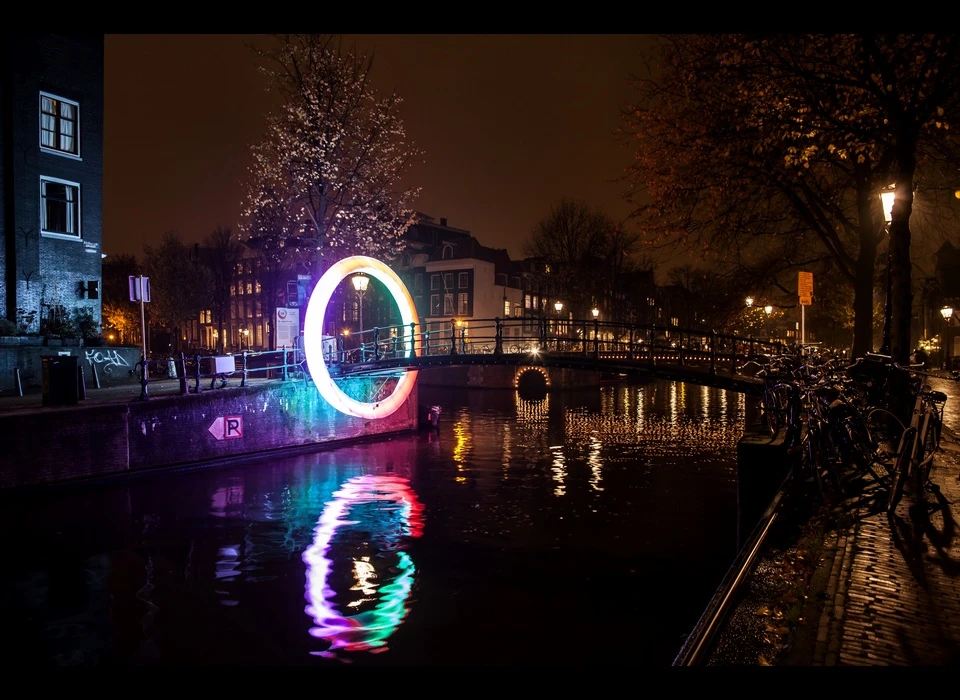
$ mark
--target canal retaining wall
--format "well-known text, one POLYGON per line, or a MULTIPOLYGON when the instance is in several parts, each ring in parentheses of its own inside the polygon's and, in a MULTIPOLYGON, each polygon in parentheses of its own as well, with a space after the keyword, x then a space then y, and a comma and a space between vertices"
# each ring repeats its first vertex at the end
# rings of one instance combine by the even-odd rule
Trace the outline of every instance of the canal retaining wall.
POLYGON ((525 375, 539 375, 547 390, 576 389, 590 387, 600 387, 601 372, 576 369, 523 365, 458 365, 420 369, 418 382, 426 386, 437 386, 494 389, 517 389, 525 375))
MULTIPOLYGON (((328 444, 417 429, 418 425, 418 394, 416 386, 400 409, 384 419, 371 420, 344 415, 328 405, 311 383, 276 380, 254 385, 193 394, 161 396, 144 401, 93 404, 17 412, 0 416, 0 488, 28 486, 171 467, 261 453, 282 448, 328 444)), ((366 387, 344 387, 347 395, 359 395, 366 387)), ((349 379, 354 384, 373 383, 375 379, 349 379)))
POLYGON ((18 370, 23 391, 42 387, 42 373, 43 357, 73 356, 78 358, 78 366, 83 368, 87 385, 94 386, 94 367, 101 386, 111 386, 137 381, 132 373, 141 356, 141 349, 137 347, 119 346, 84 346, 81 340, 54 341, 28 337, 0 337, 0 395, 16 392, 16 370, 18 370), (73 344, 63 345, 64 341, 73 344), (53 344, 40 344, 44 342, 53 344))

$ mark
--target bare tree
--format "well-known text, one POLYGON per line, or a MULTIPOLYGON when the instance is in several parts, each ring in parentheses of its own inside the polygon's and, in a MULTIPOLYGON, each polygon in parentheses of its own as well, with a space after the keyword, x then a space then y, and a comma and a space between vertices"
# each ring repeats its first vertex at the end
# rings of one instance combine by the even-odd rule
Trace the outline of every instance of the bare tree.
POLYGON ((242 259, 245 248, 229 227, 218 226, 215 230, 209 233, 204 240, 204 252, 203 261, 210 273, 210 294, 213 319, 217 326, 217 354, 223 354, 225 334, 224 323, 229 316, 231 287, 238 280, 237 263, 242 259))
POLYGON ((144 251, 144 269, 151 281, 151 317, 157 323, 171 329, 174 335, 174 351, 179 350, 183 327, 190 321, 198 317, 200 312, 208 308, 211 297, 210 271, 193 253, 191 248, 183 244, 177 232, 166 232, 159 247, 145 246, 144 251))

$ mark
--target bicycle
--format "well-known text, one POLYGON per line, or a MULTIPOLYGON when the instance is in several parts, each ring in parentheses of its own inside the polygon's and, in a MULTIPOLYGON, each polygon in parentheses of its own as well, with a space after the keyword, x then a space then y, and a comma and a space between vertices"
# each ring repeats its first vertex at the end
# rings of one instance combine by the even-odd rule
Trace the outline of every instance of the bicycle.
POLYGON ((921 495, 929 484, 929 476, 932 468, 934 455, 939 448, 942 432, 943 408, 948 397, 942 392, 930 389, 923 383, 916 395, 909 425, 904 427, 898 445, 894 467, 894 478, 890 489, 887 510, 888 514, 892 513, 901 500, 907 479, 913 477, 917 496, 921 495))

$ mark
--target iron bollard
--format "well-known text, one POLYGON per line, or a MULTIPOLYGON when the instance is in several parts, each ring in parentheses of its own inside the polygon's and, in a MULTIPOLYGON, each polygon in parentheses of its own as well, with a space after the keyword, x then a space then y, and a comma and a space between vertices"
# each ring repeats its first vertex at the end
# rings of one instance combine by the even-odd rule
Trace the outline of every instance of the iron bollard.
POLYGON ((14 369, 16 389, 17 389, 18 396, 23 397, 23 392, 19 367, 14 369))
POLYGON ((282 370, 282 378, 285 382, 288 378, 287 359, 287 351, 284 345, 281 349, 282 353, 282 361, 283 365, 282 370))
POLYGON ((186 374, 185 355, 182 351, 180 354, 180 369, 179 374, 180 394, 183 395, 189 393, 186 374))
POLYGON ((78 364, 77 368, 78 372, 77 380, 78 396, 79 400, 84 400, 87 398, 86 393, 84 372, 83 371, 82 365, 78 364))
POLYGON ((200 381, 201 383, 201 365, 199 353, 194 356, 195 364, 195 382, 194 393, 199 393, 202 391, 200 381))
POLYGON ((247 350, 243 350, 242 355, 242 374, 241 387, 247 386, 247 376, 248 372, 247 367, 247 350))
POLYGON ((91 362, 90 364, 91 368, 91 372, 94 380, 94 385, 96 389, 100 389, 101 387, 98 371, 95 363, 91 362))
POLYGON ((141 371, 141 392, 139 400, 148 400, 148 382, 149 384, 147 361, 145 357, 141 355, 140 365, 141 371))

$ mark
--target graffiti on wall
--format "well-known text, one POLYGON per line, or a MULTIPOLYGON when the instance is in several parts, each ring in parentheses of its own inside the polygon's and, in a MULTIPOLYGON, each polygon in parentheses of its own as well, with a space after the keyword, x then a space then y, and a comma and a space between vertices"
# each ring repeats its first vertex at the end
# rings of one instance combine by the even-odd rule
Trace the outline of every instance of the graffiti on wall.
POLYGON ((113 349, 94 348, 85 350, 85 358, 88 363, 92 365, 96 365, 98 370, 108 375, 112 374, 115 371, 120 371, 129 372, 130 368, 129 364, 117 350, 113 349))

